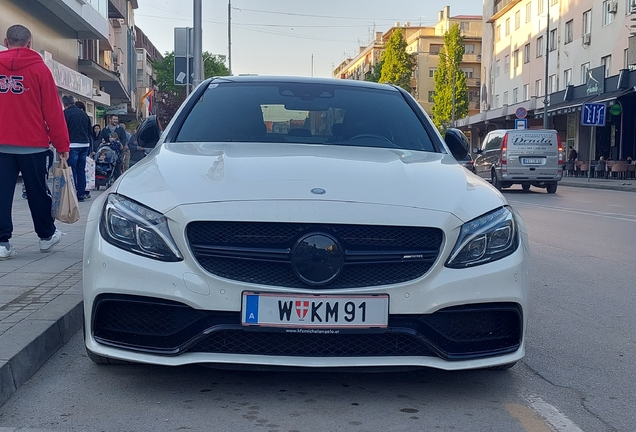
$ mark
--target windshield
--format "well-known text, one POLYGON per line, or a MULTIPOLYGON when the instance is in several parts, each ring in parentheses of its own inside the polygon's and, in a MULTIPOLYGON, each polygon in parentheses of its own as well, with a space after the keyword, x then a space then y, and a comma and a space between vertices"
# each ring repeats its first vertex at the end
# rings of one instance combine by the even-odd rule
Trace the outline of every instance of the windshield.
POLYGON ((398 91, 323 84, 275 83, 212 83, 189 113, 176 138, 175 142, 257 142, 319 144, 395 148, 412 150, 437 151, 422 123, 398 91))

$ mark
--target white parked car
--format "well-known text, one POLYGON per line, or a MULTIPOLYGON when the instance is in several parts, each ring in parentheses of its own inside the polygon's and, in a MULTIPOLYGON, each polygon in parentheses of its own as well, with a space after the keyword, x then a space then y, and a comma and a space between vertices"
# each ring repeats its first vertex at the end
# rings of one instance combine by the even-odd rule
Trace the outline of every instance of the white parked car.
POLYGON ((85 239, 84 282, 85 342, 89 357, 98 364, 124 361, 166 365, 191 364, 302 367, 431 367, 449 370, 511 366, 523 357, 528 308, 527 237, 522 220, 497 190, 458 164, 468 149, 450 136, 444 141, 413 97, 398 87, 347 80, 243 76, 208 79, 196 89, 161 135, 155 118, 148 119, 138 134, 141 145, 156 148, 92 203, 85 239))

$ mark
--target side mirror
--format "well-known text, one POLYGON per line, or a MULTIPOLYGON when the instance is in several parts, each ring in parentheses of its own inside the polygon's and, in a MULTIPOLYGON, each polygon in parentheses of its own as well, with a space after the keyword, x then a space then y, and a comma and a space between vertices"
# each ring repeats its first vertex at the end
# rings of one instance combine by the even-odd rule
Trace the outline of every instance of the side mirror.
POLYGON ((137 133, 137 140, 140 146, 144 148, 154 148, 156 145, 161 135, 162 129, 159 121, 157 116, 153 115, 144 120, 140 126, 137 133))
POLYGON ((470 149, 469 145, 468 140, 461 130, 454 128, 449 128, 446 132, 445 137, 445 141, 451 152, 454 158, 458 160, 464 160, 469 155, 470 149))

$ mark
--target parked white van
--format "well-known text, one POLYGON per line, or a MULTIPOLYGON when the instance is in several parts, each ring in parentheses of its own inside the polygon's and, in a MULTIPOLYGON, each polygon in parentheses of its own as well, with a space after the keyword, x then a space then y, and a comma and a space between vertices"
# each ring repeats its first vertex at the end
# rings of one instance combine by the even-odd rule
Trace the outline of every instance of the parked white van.
POLYGON ((499 190, 510 187, 514 184, 521 184, 524 190, 529 190, 530 186, 545 188, 548 193, 555 193, 557 189, 557 182, 563 178, 564 154, 561 140, 556 130, 539 129, 515 130, 502 130, 490 131, 485 138, 474 160, 474 168, 476 174, 488 180, 499 190))

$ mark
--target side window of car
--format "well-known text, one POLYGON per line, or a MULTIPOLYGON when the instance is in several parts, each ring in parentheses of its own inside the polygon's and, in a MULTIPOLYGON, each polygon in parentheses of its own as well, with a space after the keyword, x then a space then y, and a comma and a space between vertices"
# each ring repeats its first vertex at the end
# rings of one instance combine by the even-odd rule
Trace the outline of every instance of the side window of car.
POLYGON ((488 142, 486 144, 485 150, 488 151, 495 150, 499 149, 502 139, 501 135, 497 134, 492 134, 489 138, 488 142))
POLYGON ((492 134, 487 134, 481 146, 481 150, 484 151, 487 149, 487 146, 492 137, 492 134))

